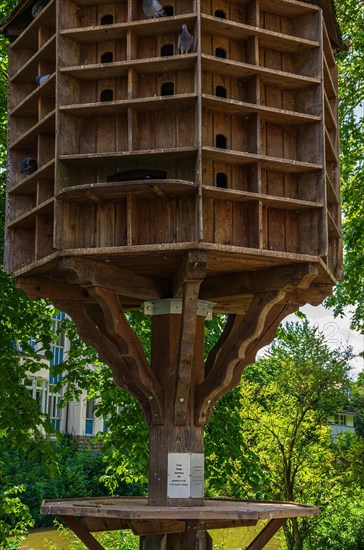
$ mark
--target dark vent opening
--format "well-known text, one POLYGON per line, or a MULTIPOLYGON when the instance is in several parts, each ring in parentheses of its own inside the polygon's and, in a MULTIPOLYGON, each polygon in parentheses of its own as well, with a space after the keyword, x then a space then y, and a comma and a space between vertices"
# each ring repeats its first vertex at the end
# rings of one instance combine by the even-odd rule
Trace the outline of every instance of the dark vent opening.
POLYGON ((226 174, 224 173, 217 173, 216 178, 216 186, 220 188, 227 188, 228 186, 228 179, 226 174))
POLYGON ((215 93, 216 96, 220 97, 225 98, 227 97, 226 92, 226 88, 222 86, 216 86, 215 93))
POLYGON ((163 6, 163 8, 167 16, 173 16, 174 14, 174 10, 173 6, 169 5, 165 6, 163 6))
POLYGON ((101 63, 109 63, 113 62, 113 53, 111 52, 105 52, 101 57, 101 63))
POLYGON ((161 56, 169 56, 174 55, 174 48, 173 44, 166 44, 161 47, 161 56))
POLYGON ((151 169, 134 169, 131 170, 120 172, 115 173, 107 177, 107 182, 111 182, 134 181, 138 180, 161 179, 167 179, 167 172, 159 170, 151 169))
POLYGON ((226 13, 222 10, 216 10, 215 13, 215 17, 222 18, 222 19, 226 19, 226 13))
POLYGON ((217 134, 216 137, 216 147, 219 148, 226 149, 227 147, 227 137, 222 134, 217 134))
POLYGON ((103 102, 113 101, 113 90, 111 89, 105 89, 104 91, 103 89, 100 95, 100 101, 103 102))
POLYGON ((112 14, 106 14, 102 16, 100 23, 102 25, 110 25, 114 23, 114 18, 112 14))
POLYGON ((166 82, 161 85, 161 95, 163 96, 174 95, 174 83, 172 82, 166 82))
POLYGON ((215 52, 215 56, 221 58, 226 58, 226 51, 222 48, 216 48, 215 52))

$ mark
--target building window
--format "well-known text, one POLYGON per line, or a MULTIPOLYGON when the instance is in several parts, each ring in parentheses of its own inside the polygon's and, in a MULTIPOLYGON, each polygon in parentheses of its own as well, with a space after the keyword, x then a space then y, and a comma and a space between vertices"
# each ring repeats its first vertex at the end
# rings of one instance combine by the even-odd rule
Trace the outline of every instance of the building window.
POLYGON ((101 57, 101 63, 109 63, 113 62, 113 53, 109 51, 110 52, 104 52, 101 57))
POLYGON ((114 23, 114 18, 112 14, 106 14, 102 16, 100 23, 102 25, 110 25, 114 23))
POLYGON ((61 398, 61 394, 52 390, 53 385, 51 383, 49 387, 48 404, 48 414, 53 425, 55 429, 59 430, 61 421, 61 411, 59 405, 61 398))
MULTIPOLYGON (((53 329, 55 337, 51 344, 52 356, 53 354, 50 364, 51 367, 59 364, 63 362, 64 354, 64 349, 65 343, 64 334, 62 330, 62 322, 65 318, 65 314, 63 312, 59 312, 58 314, 53 316, 53 329)), ((56 377, 58 378, 54 383, 58 382, 60 377, 56 377)))
POLYGON ((38 405, 39 411, 42 414, 47 414, 48 410, 48 384, 46 380, 42 379, 27 379, 25 382, 25 386, 29 391, 33 399, 35 399, 38 405))
POLYGON ((226 98, 226 88, 222 86, 216 86, 215 93, 216 96, 226 98))
POLYGON ((106 102, 113 101, 113 90, 111 89, 104 89, 106 90, 102 90, 100 96, 100 101, 102 102, 106 102))
POLYGON ((228 179, 226 174, 224 173, 217 173, 216 176, 216 186, 220 188, 227 188, 228 186, 228 179))
POLYGON ((86 402, 86 411, 85 430, 85 435, 93 435, 94 429, 94 411, 95 401, 92 397, 92 399, 88 399, 86 402))
POLYGON ((173 44, 166 44, 161 47, 161 56, 170 56, 174 55, 174 48, 173 44))
POLYGON ((174 94, 174 83, 172 82, 165 82, 167 83, 163 83, 161 87, 161 96, 175 95, 174 94))
POLYGON ((219 58, 226 58, 226 51, 222 48, 216 48, 215 52, 215 56, 219 58))
MULTIPOLYGON (((53 316, 53 326, 54 338, 51 344, 52 354, 52 358, 49 363, 50 366, 58 365, 63 362, 64 348, 64 334, 62 330, 62 322, 66 316, 63 312, 59 312, 58 314, 53 316)), ((59 380, 59 376, 58 375, 56 380, 50 382, 56 384, 59 380)))
POLYGON ((346 415, 342 414, 340 414, 335 416, 335 424, 342 426, 346 426, 347 424, 346 419, 346 415))
POLYGON ((226 13, 222 10, 216 10, 215 13, 215 17, 222 18, 222 19, 226 19, 226 13))
POLYGON ((221 148, 226 149, 227 147, 227 137, 222 134, 217 134, 215 140, 216 145, 214 145, 218 148, 221 148))

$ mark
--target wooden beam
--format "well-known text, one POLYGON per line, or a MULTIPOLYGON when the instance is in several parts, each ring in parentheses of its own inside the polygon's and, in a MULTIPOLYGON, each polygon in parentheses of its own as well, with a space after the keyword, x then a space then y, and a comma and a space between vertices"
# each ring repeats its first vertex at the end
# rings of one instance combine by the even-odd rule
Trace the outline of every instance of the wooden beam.
POLYGON ((285 290, 261 293, 255 295, 245 316, 238 315, 232 316, 220 340, 208 358, 206 364, 206 376, 196 393, 195 423, 199 425, 206 422, 208 411, 216 400, 227 391, 233 379, 237 377, 236 368, 239 364, 241 376, 244 366, 243 360, 248 345, 259 338, 264 328, 265 320, 271 308, 284 299, 285 290))
POLYGON ((183 294, 184 286, 187 281, 198 281, 202 282, 206 274, 207 258, 207 254, 205 250, 193 250, 187 252, 181 267, 178 271, 173 282, 173 298, 182 298, 183 294))
POLYGON ((89 550, 106 550, 92 535, 84 526, 81 522, 81 519, 75 517, 67 516, 60 516, 60 517, 85 545, 89 550))
MULTIPOLYGON (((162 417, 161 411, 151 411, 151 402, 129 376, 130 366, 126 358, 121 355, 120 351, 114 342, 104 334, 104 331, 98 325, 88 311, 86 305, 73 302, 60 301, 55 303, 55 306, 69 315, 73 320, 76 326, 80 338, 88 344, 94 347, 98 353, 100 361, 106 364, 110 367, 115 383, 120 387, 126 390, 137 399, 144 413, 147 422, 151 421, 152 414, 157 414, 162 417)), ((158 405, 153 403, 153 407, 158 407, 158 405)))
POLYGON ((272 538, 275 534, 286 522, 286 518, 279 518, 275 519, 272 519, 255 538, 249 545, 245 550, 262 550, 272 538))
POLYGON ((182 318, 179 345, 179 354, 178 375, 176 388, 175 409, 175 414, 174 419, 176 425, 182 425, 186 424, 188 415, 187 412, 190 407, 190 400, 191 394, 190 390, 194 357, 194 347, 196 334, 197 314, 197 306, 198 302, 200 285, 206 273, 206 254, 199 251, 187 253, 182 271, 179 275, 178 280, 178 290, 177 295, 182 289, 183 297, 182 318))
POLYGON ((117 293, 114 291, 99 287, 90 287, 89 291, 102 309, 108 334, 117 347, 121 357, 125 358, 128 365, 127 380, 130 380, 145 396, 149 402, 152 414, 152 422, 158 424, 163 424, 163 417, 162 413, 164 401, 162 388, 157 378, 147 362, 143 348, 138 338, 135 333, 131 328, 125 315, 117 293))
POLYGON ((96 286, 107 288, 113 290, 126 297, 135 298, 141 301, 160 299, 163 294, 163 287, 152 277, 141 275, 123 268, 110 265, 104 262, 99 262, 73 257, 61 259, 60 265, 61 269, 74 273, 75 280, 83 287, 96 286))
POLYGON ((36 276, 38 277, 20 277, 16 283, 18 288, 25 292, 30 299, 34 300, 40 298, 45 298, 51 301, 63 300, 70 301, 89 302, 93 301, 87 290, 75 285, 70 286, 70 285, 64 282, 49 278, 36 276))
POLYGON ((256 293, 285 289, 307 289, 318 274, 318 268, 316 264, 305 263, 272 268, 236 274, 232 274, 223 276, 206 278, 201 285, 200 299, 204 300, 217 301, 222 298, 245 298, 256 293))

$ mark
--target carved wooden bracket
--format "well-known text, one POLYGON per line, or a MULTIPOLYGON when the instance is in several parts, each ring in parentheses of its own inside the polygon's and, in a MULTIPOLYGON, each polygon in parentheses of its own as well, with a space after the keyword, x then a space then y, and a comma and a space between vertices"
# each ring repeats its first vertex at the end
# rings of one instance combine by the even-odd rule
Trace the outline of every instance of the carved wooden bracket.
MULTIPOLYGON (((186 425, 193 405, 196 425, 201 426, 207 422, 213 405, 220 397, 238 384, 245 366, 254 361, 257 351, 272 340, 282 319, 307 301, 305 291, 319 274, 316 264, 306 264, 270 269, 268 278, 266 270, 236 275, 228 275, 222 279, 205 279, 207 262, 206 251, 192 250, 186 254, 184 261, 173 282, 173 297, 182 299, 182 313, 178 350, 177 376, 173 390, 174 423, 177 427, 186 425), (219 285, 223 285, 223 295, 244 296, 246 306, 241 314, 230 315, 223 333, 207 360, 203 379, 202 368, 196 369, 194 353, 198 315, 197 311, 198 299, 217 296, 221 290, 219 285)), ((110 366, 115 382, 134 396, 141 405, 148 423, 163 425, 165 410, 163 381, 159 379, 147 361, 141 344, 125 317, 122 304, 124 297, 138 301, 147 296, 161 297, 161 289, 156 281, 147 276, 137 275, 120 268, 103 264, 100 270, 100 263, 78 258, 62 259, 61 266, 67 273, 73 284, 62 284, 62 288, 45 278, 23 278, 17 282, 32 298, 47 297, 73 318, 81 338, 96 348, 101 360, 110 366)), ((328 290, 318 285, 317 289, 318 299, 328 290)))
POLYGON ((89 290, 91 295, 96 299, 102 310, 104 315, 106 329, 109 336, 116 344, 122 357, 128 357, 128 368, 127 377, 146 397, 149 403, 151 410, 153 423, 159 424, 163 424, 163 392, 161 386, 146 359, 144 351, 142 346, 134 331, 132 330, 126 317, 116 292, 98 287, 95 287, 89 290))
POLYGON ((246 315, 236 315, 230 316, 222 336, 207 359, 205 371, 205 379, 198 389, 196 395, 195 423, 199 425, 206 423, 208 409, 230 388, 232 380, 240 377, 245 365, 242 359, 244 359, 246 350, 249 344, 260 337, 263 329, 265 320, 271 308, 285 297, 285 291, 273 291, 255 295, 249 307, 246 315))
POLYGON ((196 391, 195 402, 195 421, 198 426, 207 422, 213 405, 220 397, 238 384, 243 371, 246 365, 254 361, 257 351, 267 344, 274 338, 278 325, 285 316, 291 313, 299 307, 300 303, 290 304, 284 303, 287 292, 295 288, 306 289, 317 276, 317 268, 309 264, 302 264, 294 272, 284 269, 276 269, 274 276, 265 282, 258 277, 255 285, 261 289, 264 284, 267 290, 254 293, 253 298, 245 315, 233 315, 229 316, 224 332, 215 346, 210 353, 205 366, 205 379, 196 391))
POLYGON ((163 423, 162 398, 151 400, 143 384, 139 382, 136 376, 132 375, 136 360, 132 350, 130 350, 126 340, 120 346, 116 344, 114 340, 109 337, 106 329, 103 325, 103 315, 100 315, 100 311, 90 310, 86 304, 78 304, 74 302, 59 301, 55 303, 56 307, 65 312, 71 317, 75 323, 78 332, 82 340, 94 347, 98 353, 100 361, 104 362, 110 367, 115 383, 120 387, 126 390, 137 399, 142 409, 147 422, 163 423))
POLYGON ((121 296, 135 299, 141 301, 158 299, 162 298, 163 288, 155 278, 138 274, 123 268, 109 265, 105 262, 100 269, 100 262, 78 258, 65 258, 61 260, 61 269, 68 271, 68 276, 69 282, 79 283, 82 287, 97 286, 114 290, 121 296))

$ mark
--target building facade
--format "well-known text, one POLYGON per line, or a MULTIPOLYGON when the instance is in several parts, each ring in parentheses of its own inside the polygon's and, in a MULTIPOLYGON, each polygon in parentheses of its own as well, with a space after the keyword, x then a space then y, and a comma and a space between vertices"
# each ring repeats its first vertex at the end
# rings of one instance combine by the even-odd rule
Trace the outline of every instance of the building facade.
MULTIPOLYGON (((42 368, 35 374, 31 374, 23 381, 33 398, 38 402, 40 413, 49 415, 51 421, 55 428, 65 434, 71 434, 77 437, 90 437, 105 429, 104 419, 96 417, 94 412, 95 406, 95 398, 87 399, 87 392, 83 391, 78 401, 69 401, 64 407, 60 406, 63 392, 57 389, 57 385, 62 375, 52 376, 49 367, 59 364, 65 359, 70 347, 70 343, 68 339, 64 337, 59 329, 65 314, 61 312, 53 317, 55 333, 60 335, 58 339, 52 342, 52 349, 53 357, 50 362, 44 360, 44 368, 42 368)), ((36 347, 37 343, 32 343, 36 347)))

